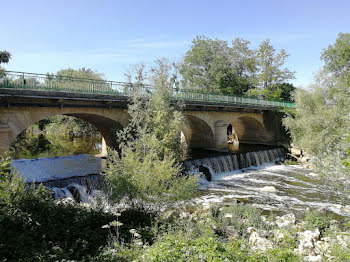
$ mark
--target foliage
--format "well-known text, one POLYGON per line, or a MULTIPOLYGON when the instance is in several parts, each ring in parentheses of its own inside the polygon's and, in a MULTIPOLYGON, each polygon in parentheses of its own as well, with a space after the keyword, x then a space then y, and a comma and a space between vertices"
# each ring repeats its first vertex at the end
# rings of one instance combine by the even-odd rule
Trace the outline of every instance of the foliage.
MULTIPOLYGON (((0 51, 0 64, 8 63, 11 58, 11 54, 7 51, 0 51)), ((6 75, 2 67, 0 65, 0 78, 4 77, 6 75)))
POLYGON ((0 64, 3 63, 8 63, 11 58, 11 54, 7 51, 0 51, 0 64))
POLYGON ((7 258, 7 261, 18 261, 22 259, 26 261, 55 261, 63 259, 82 259, 90 256, 94 256, 100 251, 100 247, 106 245, 109 239, 114 238, 103 226, 119 218, 124 225, 119 232, 121 241, 127 243, 133 239, 129 229, 139 229, 142 241, 149 242, 153 237, 145 230, 150 226, 156 214, 147 212, 141 209, 129 209, 118 216, 116 214, 106 213, 101 210, 68 204, 53 199, 52 192, 41 185, 26 185, 21 178, 14 174, 10 174, 8 169, 9 159, 1 162, 0 169, 1 178, 0 183, 0 258, 7 258))
POLYGON ((307 212, 305 216, 305 228, 308 229, 313 230, 318 228, 321 234, 323 234, 325 233, 328 228, 329 230, 331 218, 328 216, 319 212, 315 211, 309 211, 311 212, 307 212))
POLYGON ((250 42, 241 38, 234 39, 230 47, 226 41, 216 39, 212 39, 201 36, 197 36, 192 42, 191 48, 184 57, 180 70, 182 77, 182 83, 185 88, 203 88, 208 91, 239 95, 247 94, 270 99, 290 99, 290 94, 293 89, 291 85, 283 82, 294 77, 294 73, 286 68, 282 69, 286 59, 288 56, 283 49, 275 55, 275 50, 268 39, 262 42, 258 50, 253 50, 249 48, 250 42))
POLYGON ((88 68, 82 67, 84 68, 74 69, 70 68, 64 69, 59 70, 56 74, 57 76, 72 77, 84 79, 97 80, 104 80, 104 78, 103 74, 98 73, 89 68, 88 68))
POLYGON ((338 77, 343 78, 348 85, 350 84, 350 62, 349 64, 350 58, 350 33, 340 33, 337 38, 335 43, 323 51, 321 57, 325 62, 325 66, 326 70, 333 73, 338 77))
POLYGON ((350 260, 350 242, 348 242, 345 246, 339 243, 335 243, 334 246, 333 244, 330 250, 330 254, 332 257, 332 261, 337 262, 349 262, 350 260))
POLYGON ((157 242, 145 251, 144 257, 144 261, 168 261, 166 262, 177 261, 247 261, 249 256, 245 245, 240 241, 233 241, 226 243, 219 242, 213 237, 206 237, 194 238, 190 235, 178 234, 166 234, 161 236, 157 242))
MULTIPOLYGON (((295 95, 296 107, 295 114, 284 119, 284 124, 290 131, 294 142, 307 152, 313 156, 313 162, 329 185, 332 185, 339 193, 350 190, 348 179, 350 175, 350 168, 342 164, 346 158, 348 145, 346 139, 350 133, 350 123, 349 119, 350 111, 350 102, 349 84, 346 79, 350 72, 340 69, 343 64, 342 60, 347 57, 343 51, 344 45, 337 44, 339 41, 343 42, 343 39, 337 39, 336 45, 330 47, 324 51, 322 56, 325 60, 325 65, 316 78, 315 83, 311 86, 309 90, 298 90, 295 95), (335 59, 341 59, 339 67, 335 66, 336 62, 335 59), (333 54, 341 54, 339 56, 333 54)), ((345 37, 340 34, 340 38, 345 37)))
POLYGON ((151 80, 155 88, 154 92, 146 97, 136 93, 133 97, 128 108, 128 112, 130 116, 129 125, 118 134, 121 154, 112 151, 109 163, 109 167, 106 171, 108 180, 113 189, 113 198, 120 200, 123 198, 132 199, 140 199, 150 202, 163 202, 189 198, 193 195, 195 191, 197 178, 194 176, 189 177, 181 174, 181 167, 178 162, 184 158, 184 151, 181 147, 180 138, 181 127, 185 126, 182 114, 171 103, 169 72, 170 67, 166 60, 161 60, 157 62, 157 67, 153 68, 151 74, 151 80))
POLYGON ((271 228, 261 219, 261 210, 258 209, 251 206, 239 205, 233 205, 228 207, 223 207, 220 212, 215 211, 216 207, 212 207, 212 213, 215 220, 217 224, 219 233, 224 234, 223 228, 226 226, 233 226, 241 236, 247 236, 247 231, 248 227, 253 227, 258 229, 267 230, 271 228))
POLYGON ((258 86, 265 89, 270 88, 276 84, 282 83, 286 80, 294 78, 295 73, 286 68, 281 68, 285 63, 286 59, 288 55, 284 49, 281 49, 279 53, 275 54, 275 49, 271 44, 269 39, 265 39, 259 46, 259 48, 257 51, 257 65, 259 73, 258 74, 258 79, 259 83, 258 86))

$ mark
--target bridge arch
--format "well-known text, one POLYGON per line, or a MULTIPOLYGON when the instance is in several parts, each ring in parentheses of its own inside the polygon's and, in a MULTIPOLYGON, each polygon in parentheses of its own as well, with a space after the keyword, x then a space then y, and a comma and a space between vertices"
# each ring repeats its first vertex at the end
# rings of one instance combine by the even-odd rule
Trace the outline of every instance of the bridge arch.
POLYGON ((186 124, 182 131, 182 140, 184 143, 184 139, 185 140, 189 149, 197 149, 212 148, 215 146, 214 139, 214 133, 211 127, 203 120, 197 117, 190 115, 185 115, 186 120, 186 124))
POLYGON ((247 116, 241 116, 243 117, 239 117, 233 121, 232 122, 232 127, 233 127, 239 143, 261 143, 265 142, 269 140, 269 136, 267 134, 266 129, 263 124, 258 120, 255 118, 247 116))
POLYGON ((3 113, 0 117, 0 128, 1 126, 0 135, 0 154, 8 151, 11 145, 19 134, 27 128, 41 120, 49 118, 56 115, 65 115, 79 118, 92 124, 101 134, 104 140, 104 144, 110 147, 114 148, 118 147, 116 140, 116 131, 126 126, 129 117, 126 111, 121 109, 116 109, 110 110, 99 108, 28 108, 28 110, 25 108, 11 108, 7 109, 3 109, 3 113))

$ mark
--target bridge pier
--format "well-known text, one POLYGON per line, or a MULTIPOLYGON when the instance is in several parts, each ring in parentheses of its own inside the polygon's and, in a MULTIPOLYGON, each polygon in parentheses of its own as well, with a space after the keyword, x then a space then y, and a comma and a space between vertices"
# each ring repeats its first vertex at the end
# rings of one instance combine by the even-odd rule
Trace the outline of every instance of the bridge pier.
POLYGON ((215 124, 215 147, 218 149, 228 149, 227 136, 227 129, 228 125, 226 122, 222 121, 217 121, 215 124))
POLYGON ((5 123, 0 122, 0 155, 8 151, 9 150, 12 139, 12 132, 9 126, 5 123))

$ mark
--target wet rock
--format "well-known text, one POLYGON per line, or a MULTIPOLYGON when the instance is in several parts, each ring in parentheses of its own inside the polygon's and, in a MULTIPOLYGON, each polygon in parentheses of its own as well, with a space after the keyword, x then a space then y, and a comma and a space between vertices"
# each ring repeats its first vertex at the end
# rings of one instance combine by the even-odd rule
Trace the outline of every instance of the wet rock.
POLYGON ((259 233, 257 232, 255 228, 251 227, 250 226, 247 230, 247 231, 249 235, 249 240, 248 238, 249 243, 251 246, 253 251, 265 251, 268 249, 272 248, 272 242, 265 238, 260 237, 259 233))
POLYGON ((212 181, 212 176, 210 172, 209 168, 206 167, 201 165, 201 166, 198 167, 199 172, 203 173, 205 177, 207 180, 208 181, 212 181))
POLYGON ((276 223, 279 228, 285 228, 290 227, 294 225, 295 225, 296 221, 295 216, 292 212, 281 217, 277 217, 276 219, 276 223))
POLYGON ((295 156, 299 156, 298 157, 302 155, 302 150, 295 145, 292 144, 291 146, 292 146, 290 150, 291 154, 295 156))
POLYGON ((276 192, 277 191, 275 187, 273 186, 266 186, 262 188, 259 190, 262 192, 276 192))
POLYGON ((76 187, 72 186, 68 186, 67 188, 71 193, 74 199, 74 201, 78 203, 81 202, 81 199, 79 191, 76 187))
POLYGON ((240 238, 240 235, 237 229, 236 230, 234 226, 225 226, 224 228, 223 226, 223 231, 226 236, 230 239, 236 239, 240 238))

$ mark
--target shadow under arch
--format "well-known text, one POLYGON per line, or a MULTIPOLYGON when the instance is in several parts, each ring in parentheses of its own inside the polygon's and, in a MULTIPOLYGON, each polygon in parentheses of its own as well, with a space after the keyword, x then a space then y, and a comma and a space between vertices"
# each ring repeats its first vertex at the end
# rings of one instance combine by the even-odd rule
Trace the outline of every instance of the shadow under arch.
POLYGON ((107 146, 116 149, 118 149, 117 137, 116 136, 117 131, 123 129, 123 126, 118 122, 109 118, 99 115, 87 113, 70 113, 68 114, 63 114, 65 115, 75 117, 83 120, 91 124, 96 127, 96 128, 101 134, 107 146))
MULTIPOLYGON (((14 132, 9 142, 9 146, 12 147, 19 136, 28 128, 32 125, 42 122, 44 120, 49 119, 52 117, 61 115, 62 116, 68 116, 75 117, 82 120, 87 122, 94 126, 100 133, 104 141, 106 146, 113 148, 118 149, 118 145, 116 135, 117 131, 123 128, 122 124, 118 121, 105 117, 101 115, 90 113, 65 113, 61 113, 45 114, 37 115, 33 115, 33 117, 22 122, 20 126, 17 125, 16 132, 14 132)), ((102 145, 102 151, 105 151, 104 145, 102 145)))
POLYGON ((241 117, 240 117, 233 122, 232 121, 232 125, 234 129, 237 136, 238 141, 241 143, 259 143, 268 142, 269 138, 267 134, 266 130, 262 123, 254 118, 245 116, 241 117))
POLYGON ((214 146, 214 134, 211 127, 204 121, 194 116, 189 115, 185 115, 186 121, 186 125, 184 129, 182 131, 183 136, 182 137, 182 142, 185 140, 189 149, 196 149, 213 148, 214 146))

